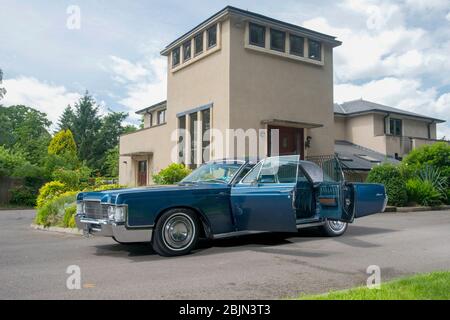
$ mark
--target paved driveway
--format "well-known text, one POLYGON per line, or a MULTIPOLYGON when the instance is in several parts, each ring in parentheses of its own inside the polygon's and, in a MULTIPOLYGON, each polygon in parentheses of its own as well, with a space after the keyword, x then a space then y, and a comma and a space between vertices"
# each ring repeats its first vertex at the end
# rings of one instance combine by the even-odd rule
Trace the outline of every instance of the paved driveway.
POLYGON ((0 299, 35 298, 42 299, 85 298, 89 299, 128 298, 165 299, 169 298, 184 299, 274 299, 303 293, 319 293, 334 289, 341 289, 365 284, 367 276, 365 272, 368 265, 380 265, 382 280, 422 272, 450 269, 450 211, 415 213, 381 214, 360 219, 341 238, 322 238, 312 231, 303 232, 298 235, 263 235, 201 243, 201 248, 189 256, 173 258, 162 258, 153 253, 149 246, 125 246, 116 244, 105 238, 90 238, 33 230, 29 227, 34 215, 34 211, 0 211, 0 299), (66 268, 70 265, 77 265, 81 268, 82 290, 68 290, 66 286, 66 268))

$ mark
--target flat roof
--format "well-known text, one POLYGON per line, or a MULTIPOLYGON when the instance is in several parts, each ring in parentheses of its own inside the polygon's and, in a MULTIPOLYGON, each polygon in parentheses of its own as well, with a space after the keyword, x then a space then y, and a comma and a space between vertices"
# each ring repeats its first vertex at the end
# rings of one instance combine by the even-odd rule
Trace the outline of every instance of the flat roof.
POLYGON ((167 106, 167 100, 160 102, 151 106, 145 108, 137 111, 134 113, 139 114, 143 114, 159 108, 166 108, 167 106))
POLYGON ((202 22, 170 43, 161 52, 162 55, 167 55, 170 50, 191 35, 206 27, 215 20, 228 14, 234 14, 247 17, 249 18, 276 25, 298 32, 312 39, 320 40, 334 46, 339 46, 343 43, 335 39, 337 37, 332 36, 309 29, 293 24, 279 20, 260 14, 246 10, 231 6, 227 6, 202 22))

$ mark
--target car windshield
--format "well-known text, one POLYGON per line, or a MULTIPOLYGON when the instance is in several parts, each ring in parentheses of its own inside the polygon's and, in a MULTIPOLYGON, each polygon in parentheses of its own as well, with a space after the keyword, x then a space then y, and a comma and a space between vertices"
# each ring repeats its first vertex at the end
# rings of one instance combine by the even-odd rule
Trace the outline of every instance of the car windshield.
POLYGON ((181 184, 186 183, 222 183, 226 184, 230 182, 243 164, 242 162, 214 162, 205 164, 195 170, 189 175, 180 182, 181 184))

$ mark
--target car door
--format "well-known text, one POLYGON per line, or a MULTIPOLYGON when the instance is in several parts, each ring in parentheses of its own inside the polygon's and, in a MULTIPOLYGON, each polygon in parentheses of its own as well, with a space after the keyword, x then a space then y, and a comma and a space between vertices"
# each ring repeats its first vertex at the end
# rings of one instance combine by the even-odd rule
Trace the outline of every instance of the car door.
POLYGON ((298 167, 298 156, 285 156, 268 158, 258 164, 243 178, 241 182, 233 186, 231 190, 231 200, 232 212, 236 226, 236 231, 261 231, 284 232, 296 232, 296 211, 293 205, 293 199, 296 182, 296 178, 298 167))
MULTIPOLYGON (((338 181, 329 174, 323 172, 322 168, 312 162, 304 161, 299 161, 299 170, 303 172, 310 184, 310 189, 312 193, 311 199, 312 203, 311 206, 319 218, 348 222, 352 222, 354 218, 354 211, 351 204, 352 204, 352 188, 350 188, 342 178, 338 181)), ((301 176, 299 173, 296 190, 297 197, 300 197, 300 192, 305 193, 305 182, 301 180, 301 176)), ((297 205, 296 204, 297 216, 302 208, 297 205)))

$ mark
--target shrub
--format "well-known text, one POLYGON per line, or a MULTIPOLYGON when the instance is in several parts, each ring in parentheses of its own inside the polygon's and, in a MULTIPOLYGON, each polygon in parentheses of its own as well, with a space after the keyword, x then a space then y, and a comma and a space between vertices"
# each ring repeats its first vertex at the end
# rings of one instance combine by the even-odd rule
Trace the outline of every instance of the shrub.
POLYGON ((58 181, 66 185, 69 190, 78 190, 83 188, 87 186, 88 179, 90 175, 90 169, 86 167, 82 167, 75 170, 70 170, 62 168, 57 169, 52 173, 53 180, 58 181))
POLYGON ((190 174, 191 170, 186 167, 185 165, 181 164, 173 163, 166 168, 161 170, 158 174, 153 175, 153 179, 156 184, 166 185, 170 184, 174 184, 180 181, 189 174, 190 174))
POLYGON ((72 132, 68 129, 66 130, 62 130, 55 134, 50 143, 48 147, 48 154, 55 155, 70 154, 75 156, 77 152, 77 148, 72 132))
POLYGON ((379 183, 384 184, 387 192, 388 198, 388 204, 395 206, 404 206, 407 202, 406 182, 402 175, 399 167, 391 164, 383 164, 373 168, 369 173, 367 180, 367 182, 374 183, 379 183))
POLYGON ((445 142, 438 142, 431 145, 424 145, 418 148, 411 151, 403 160, 403 164, 408 167, 414 170, 420 170, 426 165, 431 166, 439 170, 444 177, 448 180, 450 180, 450 145, 445 142))
POLYGON ((65 192, 47 201, 38 209, 35 221, 37 224, 45 226, 64 226, 64 217, 66 214, 66 208, 73 206, 75 205, 77 192, 65 192))
POLYGON ((436 189, 430 181, 425 180, 425 181, 418 178, 407 180, 406 187, 409 201, 419 204, 423 206, 431 206, 440 204, 442 196, 440 192, 436 189))
POLYGON ((36 191, 34 188, 27 186, 21 186, 10 189, 11 194, 11 198, 10 203, 12 204, 19 205, 28 206, 32 207, 36 205, 36 191))
POLYGON ((67 207, 66 206, 63 220, 63 226, 66 228, 76 228, 75 216, 76 214, 76 205, 71 205, 67 207))
POLYGON ((92 191, 105 191, 107 190, 122 189, 127 187, 125 185, 115 184, 106 184, 104 185, 99 185, 95 187, 92 191))
POLYGON ((39 190, 39 194, 37 198, 37 207, 38 209, 42 207, 48 202, 58 195, 62 194, 68 190, 67 186, 65 184, 58 181, 51 181, 42 186, 39 190))

